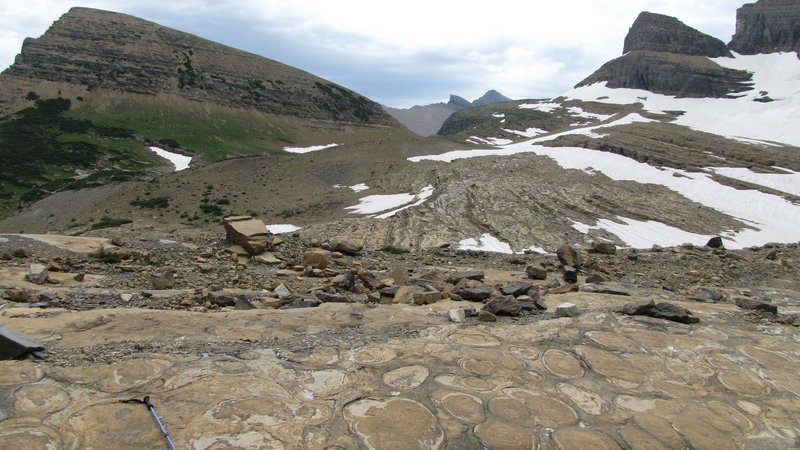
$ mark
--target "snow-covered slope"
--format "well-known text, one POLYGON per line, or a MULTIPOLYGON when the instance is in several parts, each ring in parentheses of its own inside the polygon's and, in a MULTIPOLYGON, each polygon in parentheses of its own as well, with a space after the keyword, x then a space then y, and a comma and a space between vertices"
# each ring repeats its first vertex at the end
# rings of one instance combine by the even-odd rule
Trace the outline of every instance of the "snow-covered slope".
POLYGON ((795 52, 753 55, 737 55, 733 58, 722 57, 711 59, 722 67, 750 71, 753 75, 752 90, 742 93, 738 98, 678 98, 635 89, 608 89, 605 82, 577 88, 566 93, 566 98, 619 104, 642 103, 645 109, 652 112, 681 111, 685 112, 674 122, 698 130, 746 141, 775 142, 793 146, 800 146, 800 60, 795 52))

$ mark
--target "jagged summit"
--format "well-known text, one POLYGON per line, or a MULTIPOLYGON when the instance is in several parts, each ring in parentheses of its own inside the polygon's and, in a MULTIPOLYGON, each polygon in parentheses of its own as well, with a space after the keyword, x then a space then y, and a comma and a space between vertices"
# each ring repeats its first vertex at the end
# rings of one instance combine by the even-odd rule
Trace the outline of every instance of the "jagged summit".
POLYGON ((472 102, 472 106, 480 106, 485 105, 507 101, 512 100, 507 97, 503 95, 499 92, 495 90, 489 90, 484 95, 472 102))
POLYGON ((750 89, 748 83, 752 76, 746 72, 722 67, 708 58, 732 55, 722 41, 702 33, 684 24, 674 17, 644 12, 637 18, 625 39, 623 56, 606 63, 594 73, 576 85, 578 87, 606 81, 608 87, 639 89, 661 94, 699 98, 722 98, 750 89))
POLYGON ((511 100, 495 90, 489 90, 479 98, 471 102, 460 96, 451 94, 447 103, 441 102, 422 106, 418 105, 408 109, 384 107, 387 112, 412 131, 423 136, 435 135, 440 129, 443 123, 455 112, 475 106, 482 106, 511 100))
POLYGON ((737 10, 736 32, 728 47, 740 54, 749 54, 800 51, 800 3, 796 0, 760 0, 754 3, 745 4, 737 10))
POLYGON ((634 51, 645 51, 664 52, 688 55, 696 55, 712 57, 729 56, 731 55, 724 42, 690 27, 673 17, 649 12, 642 12, 637 18, 630 29, 625 39, 624 44, 623 54, 634 51))
POLYGON ((392 120, 377 104, 354 92, 303 71, 263 57, 229 47, 126 14, 80 7, 75 7, 61 17, 40 37, 26 39, 15 63, 2 74, 4 85, 25 85, 16 92, 0 92, 0 107, 8 112, 18 105, 24 89, 34 90, 37 82, 77 87, 90 91, 105 90, 152 96, 162 94, 176 95, 189 100, 291 116, 363 123, 390 124, 392 120))

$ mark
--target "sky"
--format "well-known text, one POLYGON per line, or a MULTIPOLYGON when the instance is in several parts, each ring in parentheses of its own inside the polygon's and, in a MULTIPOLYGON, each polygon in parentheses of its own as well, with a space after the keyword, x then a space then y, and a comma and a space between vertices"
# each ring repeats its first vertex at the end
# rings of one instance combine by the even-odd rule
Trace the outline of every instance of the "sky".
POLYGON ((386 0, 208 0, 1 0, 0 5, 0 70, 11 65, 25 37, 38 37, 71 6, 85 6, 126 13, 294 66, 356 91, 384 105, 403 108, 446 101, 452 93, 473 101, 492 88, 513 99, 550 98, 564 93, 609 60, 621 55, 624 37, 638 14, 643 10, 674 16, 688 25, 728 43, 735 30, 736 11, 746 0, 561 0, 556 2, 540 0, 386 0))

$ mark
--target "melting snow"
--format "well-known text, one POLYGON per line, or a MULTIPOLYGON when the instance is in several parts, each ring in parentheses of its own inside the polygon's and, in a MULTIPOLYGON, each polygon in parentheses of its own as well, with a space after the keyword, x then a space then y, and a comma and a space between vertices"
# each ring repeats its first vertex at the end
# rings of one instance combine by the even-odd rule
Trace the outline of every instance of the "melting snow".
POLYGON ((404 193, 400 194, 378 195, 373 195, 361 198, 359 204, 344 208, 354 210, 349 213, 368 215, 383 213, 372 217, 383 219, 393 216, 398 212, 408 208, 420 205, 433 194, 433 186, 429 185, 421 190, 418 194, 412 194, 404 193))
POLYGON ((511 247, 508 243, 499 240, 490 234, 485 232, 482 236, 476 239, 472 238, 463 240, 459 242, 459 250, 470 250, 494 252, 509 254, 513 254, 511 247))
POLYGON ((724 176, 763 186, 790 194, 800 196, 800 172, 795 172, 788 169, 779 169, 788 172, 787 174, 767 173, 757 173, 745 168, 717 167, 712 167, 707 169, 724 176))
POLYGON ((485 144, 497 146, 507 145, 513 142, 512 140, 501 138, 491 137, 483 138, 476 136, 471 136, 467 141, 472 143, 479 144, 485 144))
POLYGON ((691 243, 697 245, 703 245, 709 241, 710 235, 703 235, 692 233, 655 221, 640 221, 628 218, 617 216, 616 220, 598 219, 596 226, 591 226, 578 222, 573 222, 573 227, 584 234, 594 229, 600 229, 605 230, 617 236, 628 245, 634 248, 649 248, 654 244, 667 247, 680 245, 684 243, 691 243))
POLYGON ((188 168, 192 158, 187 156, 167 151, 160 148, 151 146, 149 149, 159 156, 170 161, 175 167, 174 171, 178 171, 183 170, 188 168))
POLYGON ((492 116, 496 118, 504 118, 505 116, 505 114, 501 113, 493 113, 492 116))
POLYGON ((546 102, 541 103, 529 104, 520 104, 518 109, 532 109, 548 113, 554 110, 562 107, 562 105, 558 103, 546 102))
POLYGON ((677 98, 641 90, 607 88, 605 82, 577 88, 565 94, 568 98, 623 104, 641 102, 646 110, 655 112, 684 111, 674 122, 697 130, 725 136, 730 138, 782 143, 800 147, 800 128, 797 124, 800 119, 800 61, 794 52, 754 55, 737 55, 733 58, 722 57, 711 59, 722 66, 753 73, 752 90, 740 94, 739 98, 677 98), (776 101, 766 103, 753 101, 766 95, 776 101))
POLYGON ((317 151, 337 146, 340 144, 332 143, 332 144, 312 146, 308 147, 284 147, 283 150, 287 152, 301 154, 317 151))
POLYGON ((567 109, 570 115, 576 116, 584 118, 595 119, 602 121, 609 119, 614 116, 613 114, 609 115, 598 114, 585 111, 581 107, 574 106, 567 109))
POLYGON ((528 128, 524 131, 508 129, 501 129, 508 133, 516 134, 521 136, 531 138, 539 135, 548 133, 547 131, 542 129, 536 128, 528 128))
POLYGON ((289 233, 302 229, 294 225, 288 224, 272 224, 266 226, 267 230, 274 234, 280 234, 289 233))

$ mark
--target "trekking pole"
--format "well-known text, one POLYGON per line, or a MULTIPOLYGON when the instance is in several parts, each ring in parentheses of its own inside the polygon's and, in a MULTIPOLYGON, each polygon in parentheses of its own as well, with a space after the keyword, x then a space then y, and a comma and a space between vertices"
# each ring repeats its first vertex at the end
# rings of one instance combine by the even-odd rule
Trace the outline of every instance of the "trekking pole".
POLYGON ((160 419, 155 411, 154 406, 150 400, 150 396, 146 396, 141 400, 134 398, 127 400, 120 400, 120 402, 127 403, 141 403, 147 406, 148 409, 152 415, 166 440, 171 450, 176 450, 167 432, 160 419))

